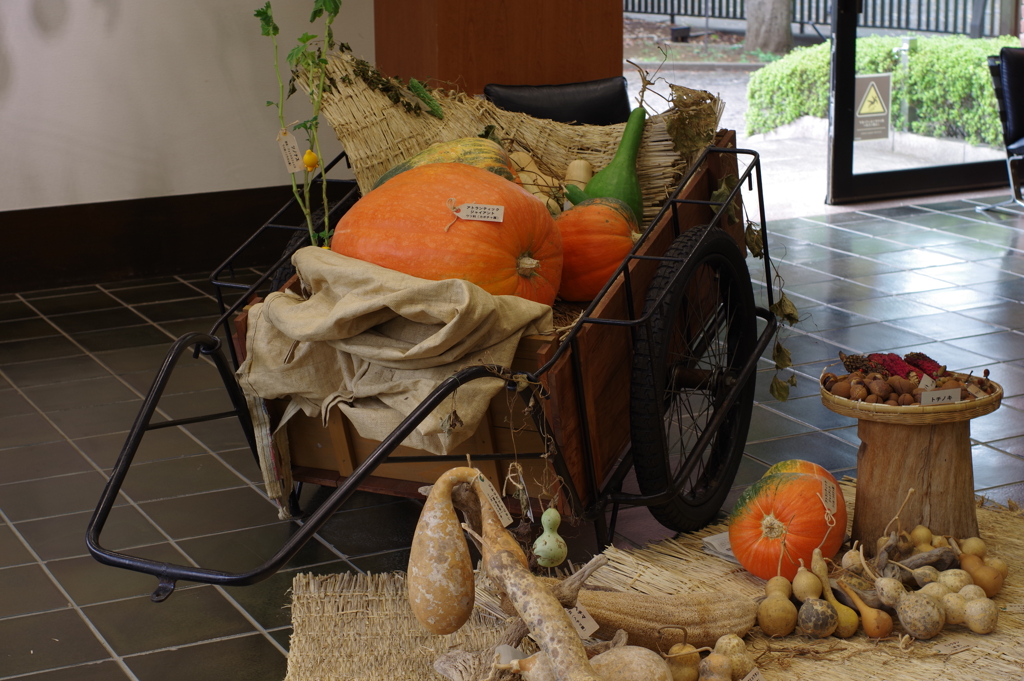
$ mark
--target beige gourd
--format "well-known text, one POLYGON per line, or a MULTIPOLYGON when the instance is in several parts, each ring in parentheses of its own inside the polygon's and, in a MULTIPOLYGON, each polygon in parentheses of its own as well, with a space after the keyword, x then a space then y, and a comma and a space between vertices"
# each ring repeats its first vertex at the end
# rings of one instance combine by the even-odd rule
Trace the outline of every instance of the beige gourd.
POLYGON ((509 154, 510 159, 516 169, 523 187, 544 202, 552 214, 557 214, 561 212, 561 206, 553 199, 553 195, 559 188, 559 183, 553 178, 543 173, 534 160, 527 152, 517 151, 509 154))
POLYGON ((812 554, 811 570, 819 579, 822 585, 822 593, 825 600, 833 606, 838 616, 838 623, 833 635, 841 638, 849 638, 855 634, 859 625, 859 618, 856 611, 838 601, 832 592, 828 576, 828 569, 820 548, 815 548, 812 554))
POLYGON ((594 671, 603 679, 614 679, 618 681, 674 681, 671 672, 666 661, 658 654, 646 648, 628 645, 612 648, 592 658, 590 664, 594 671))
POLYGON ((729 658, 719 653, 712 652, 698 664, 699 681, 731 681, 731 664, 729 658))
POLYGON ((753 656, 749 653, 743 640, 734 634, 729 634, 719 638, 715 645, 714 652, 724 656, 729 660, 731 677, 732 681, 740 681, 752 671, 756 664, 753 656))
POLYGON ((985 634, 992 633, 998 622, 999 610, 995 603, 989 598, 983 599, 974 599, 966 602, 964 617, 964 622, 974 633, 985 634))
POLYGON ((885 638, 892 632, 893 624, 891 616, 884 611, 868 606, 853 589, 848 586, 842 579, 837 582, 840 589, 853 601, 860 613, 862 626, 866 635, 870 638, 885 638))
POLYGON ((766 597, 757 607, 757 621, 758 625, 766 635, 778 637, 787 636, 795 629, 798 612, 796 607, 790 599, 793 590, 792 585, 785 577, 779 575, 768 580, 765 587, 766 597))
POLYGON ((566 170, 565 179, 565 184, 571 184, 582 190, 585 189, 586 185, 593 176, 593 168, 591 163, 585 160, 578 159, 569 163, 566 170))
POLYGON ((793 595, 799 602, 803 603, 809 598, 820 598, 822 591, 822 585, 820 579, 813 573, 804 566, 802 557, 796 574, 793 579, 792 584, 793 595))
POLYGON ((691 644, 677 643, 670 648, 666 659, 674 681, 698 681, 699 673, 698 667, 701 660, 699 652, 691 644))

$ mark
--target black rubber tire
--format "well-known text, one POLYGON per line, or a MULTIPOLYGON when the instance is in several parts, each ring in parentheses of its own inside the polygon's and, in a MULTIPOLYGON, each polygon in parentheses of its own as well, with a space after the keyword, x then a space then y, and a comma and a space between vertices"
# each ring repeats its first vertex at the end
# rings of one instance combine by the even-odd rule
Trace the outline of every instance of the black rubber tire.
MULTIPOLYGON (((675 240, 664 256, 683 261, 662 261, 649 288, 644 314, 652 313, 649 333, 644 324, 637 327, 634 348, 630 407, 633 462, 639 487, 643 494, 658 494, 673 485, 677 473, 695 454, 690 450, 717 409, 741 368, 752 356, 757 338, 753 293, 747 266, 737 244, 721 229, 702 226, 685 232, 675 240), (660 306, 656 301, 668 289, 660 306)), ((678 494, 666 504, 648 507, 657 522, 675 531, 693 531, 705 526, 717 515, 731 487, 741 460, 752 413, 755 379, 752 375, 678 494)))

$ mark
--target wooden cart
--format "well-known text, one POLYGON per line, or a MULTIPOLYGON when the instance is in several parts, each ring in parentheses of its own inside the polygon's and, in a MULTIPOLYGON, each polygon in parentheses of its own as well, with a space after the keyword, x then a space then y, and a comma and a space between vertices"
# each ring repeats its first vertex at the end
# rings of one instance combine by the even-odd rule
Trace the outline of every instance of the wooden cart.
MULTIPOLYGON (((512 461, 518 461, 532 480, 542 478, 545 466, 565 483, 561 509, 578 518, 593 519, 601 546, 608 542, 619 506, 647 506, 660 522, 681 532, 705 526, 720 509, 739 467, 750 419, 757 361, 774 335, 777 321, 768 310, 756 307, 745 259, 744 227, 739 192, 742 184, 757 185, 762 240, 766 243, 759 159, 755 151, 735 149, 734 132, 722 131, 692 167, 626 259, 566 336, 529 336, 520 342, 511 371, 539 389, 517 392, 518 383, 508 373, 507 392, 496 397, 476 434, 452 454, 470 454, 474 464, 498 484, 512 461), (715 202, 710 197, 730 174, 740 180, 725 199, 715 202), (622 493, 622 481, 633 468, 641 494, 622 493), (509 398, 522 395, 526 409, 510 409, 509 398), (741 173, 736 159, 742 155, 748 162, 741 173), (605 510, 614 510, 609 528, 605 510)), ((253 429, 245 403, 215 334, 218 327, 227 325, 271 275, 270 271, 225 312, 211 334, 186 334, 173 345, 130 433, 88 529, 87 544, 99 562, 157 575, 161 581, 152 599, 164 600, 179 579, 225 585, 253 584, 276 572, 358 488, 410 495, 424 482, 431 482, 454 461, 403 447, 401 442, 437 405, 466 381, 493 376, 493 367, 471 367, 446 380, 393 432, 380 443, 360 438, 338 412, 325 429, 315 420, 295 416, 289 425, 294 480, 338 487, 274 557, 254 570, 236 575, 186 566, 169 566, 105 550, 98 537, 143 434, 149 429, 199 420, 149 423, 176 359, 187 349, 210 356, 220 369, 235 409, 209 418, 238 417, 255 453, 253 429)), ((336 203, 342 211, 354 200, 350 193, 336 203)), ((238 366, 238 348, 230 347, 233 361, 238 366)))

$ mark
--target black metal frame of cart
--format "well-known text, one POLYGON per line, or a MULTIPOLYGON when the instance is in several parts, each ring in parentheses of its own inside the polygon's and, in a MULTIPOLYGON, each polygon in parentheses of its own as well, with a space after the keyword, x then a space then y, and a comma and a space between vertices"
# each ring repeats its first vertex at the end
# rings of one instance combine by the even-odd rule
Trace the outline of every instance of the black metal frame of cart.
MULTIPOLYGON (((223 326, 230 340, 230 321, 248 303, 280 267, 285 266, 298 246, 289 250, 250 287, 219 279, 232 268, 233 261, 267 230, 307 231, 305 226, 284 225, 277 222, 296 207, 294 198, 252 236, 211 275, 223 313, 208 334, 190 333, 178 338, 169 350, 135 420, 87 527, 86 540, 91 555, 101 563, 154 575, 160 580, 151 600, 162 601, 172 592, 178 579, 227 586, 251 585, 267 578, 282 568, 348 499, 357 488, 393 452, 428 414, 465 382, 494 376, 499 367, 475 366, 461 370, 441 383, 309 517, 274 556, 251 571, 234 573, 153 561, 103 548, 98 540, 144 434, 151 430, 225 418, 237 418, 255 456, 256 448, 252 422, 232 367, 225 357, 216 331, 223 326), (234 408, 230 411, 189 418, 153 422, 154 414, 178 358, 187 351, 209 357, 218 369, 234 408), (244 293, 226 310, 222 289, 244 289, 244 293)), ((657 506, 679 494, 683 482, 678 478, 661 493, 644 495, 620 492, 622 483, 633 463, 628 453, 617 464, 602 487, 595 468, 586 424, 587 398, 582 388, 576 335, 585 325, 596 324, 636 327, 645 324, 650 331, 650 314, 637 315, 633 302, 629 262, 639 259, 668 261, 672 258, 635 255, 651 230, 647 230, 549 360, 526 378, 534 384, 569 348, 573 348, 573 372, 581 423, 585 473, 593 501, 585 510, 584 517, 594 520, 599 544, 603 546, 612 534, 620 506, 657 506), (619 275, 624 277, 629 320, 608 320, 590 316, 619 275), (605 508, 612 506, 611 523, 605 521, 605 508)), ((676 238, 680 233, 677 211, 680 204, 700 204, 719 208, 732 204, 745 182, 751 190, 756 182, 769 308, 772 304, 771 263, 768 254, 760 162, 756 150, 710 147, 704 151, 671 195, 652 224, 657 224, 670 211, 676 238), (752 162, 741 172, 736 186, 723 201, 679 199, 678 194, 710 154, 748 155, 752 162)), ((691 451, 703 454, 746 382, 752 380, 759 358, 775 334, 778 320, 767 309, 755 307, 755 314, 766 322, 753 351, 691 451)), ((554 438, 548 435, 542 406, 524 391, 523 397, 549 451, 541 452, 477 455, 476 460, 547 457, 566 483, 570 503, 579 510, 581 501, 554 438)), ((359 196, 354 182, 327 179, 332 225, 359 196)), ((401 463, 437 462, 437 456, 402 457, 401 463)), ((713 233, 726 211, 717 209, 706 234, 713 233)), ((238 361, 233 344, 228 343, 232 364, 237 367, 238 361)), ((510 378, 505 387, 514 392, 518 385, 510 378)), ((344 152, 326 168, 325 172, 345 157, 344 152)), ((321 178, 317 177, 312 186, 319 192, 321 178)), ((671 284, 660 297, 671 291, 671 284)))

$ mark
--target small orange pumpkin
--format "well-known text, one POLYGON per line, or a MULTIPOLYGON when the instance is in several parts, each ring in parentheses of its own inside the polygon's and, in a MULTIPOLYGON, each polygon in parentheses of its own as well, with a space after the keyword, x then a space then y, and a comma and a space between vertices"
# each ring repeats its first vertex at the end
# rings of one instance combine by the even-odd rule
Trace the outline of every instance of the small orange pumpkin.
POLYGON ((554 221, 561 235, 564 254, 562 280, 559 296, 566 301, 588 301, 594 299, 631 250, 638 235, 636 219, 628 205, 619 199, 608 197, 585 199, 557 216, 554 221))
POLYGON ((847 525, 847 511, 841 490, 836 486, 836 511, 829 514, 822 499, 824 484, 830 480, 814 474, 781 472, 763 477, 748 488, 740 497, 729 518, 729 535, 732 551, 743 567, 756 576, 767 579, 780 574, 792 581, 802 560, 810 566, 814 548, 820 548, 824 556, 833 558, 843 541, 847 525))
POLYGON ((428 280, 466 279, 494 295, 516 295, 549 305, 553 303, 561 279, 563 243, 546 206, 520 186, 483 169, 460 163, 437 163, 412 167, 363 196, 338 222, 331 244, 332 251, 428 280), (505 208, 502 223, 458 218, 453 209, 464 204, 480 204, 505 208))

